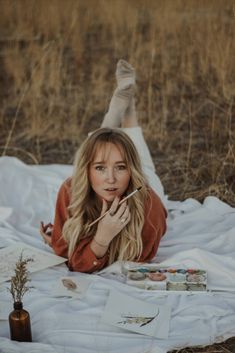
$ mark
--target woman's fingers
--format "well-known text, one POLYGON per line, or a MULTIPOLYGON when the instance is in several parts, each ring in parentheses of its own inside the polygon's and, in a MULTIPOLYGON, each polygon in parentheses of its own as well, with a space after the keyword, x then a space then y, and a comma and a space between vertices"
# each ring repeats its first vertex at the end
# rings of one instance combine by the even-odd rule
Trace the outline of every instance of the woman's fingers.
POLYGON ((44 240, 44 242, 50 246, 52 246, 51 243, 52 245, 51 237, 53 226, 51 223, 49 223, 45 225, 44 224, 43 222, 40 222, 40 233, 44 240))
POLYGON ((119 228, 120 226, 122 230, 123 228, 123 227, 127 225, 127 224, 130 220, 130 212, 129 208, 127 204, 127 202, 123 202, 125 203, 121 204, 114 216, 112 217, 114 222, 116 222, 119 228))
POLYGON ((102 202, 102 206, 101 215, 102 215, 106 212, 108 207, 107 203, 105 199, 103 199, 102 202))
POLYGON ((130 214, 129 207, 127 206, 124 212, 121 216, 121 218, 123 218, 127 219, 128 218, 130 214))
MULTIPOLYGON (((129 208, 126 201, 119 206, 119 198, 115 198, 110 208, 108 213, 99 222, 96 235, 97 235, 97 239, 99 239, 105 244, 110 243, 114 237, 116 237, 128 223, 129 222, 131 218, 129 208), (114 211, 113 217, 110 213, 110 212, 114 211)), ((104 208, 101 210, 104 211, 104 208)))
POLYGON ((43 222, 40 222, 40 229, 45 233, 48 235, 51 235, 53 229, 53 225, 50 223, 49 223, 45 225, 44 224, 43 222))
POLYGON ((129 210, 127 209, 122 215, 119 219, 120 223, 124 226, 126 226, 129 222, 131 218, 131 216, 129 210))
POLYGON ((122 217, 122 216, 126 211, 129 212, 129 209, 127 205, 127 202, 125 202, 121 204, 116 213, 115 216, 118 218, 122 217))
POLYGON ((51 245, 52 243, 51 236, 46 234, 47 233, 43 232, 43 231, 40 227, 40 233, 42 237, 44 240, 44 242, 50 246, 53 246, 51 245))
POLYGON ((114 199, 110 208, 109 211, 110 216, 114 216, 118 207, 119 201, 120 201, 119 197, 116 196, 114 199))
POLYGON ((131 218, 130 212, 125 219, 124 215, 121 219, 121 221, 122 221, 124 226, 126 226, 129 222, 131 218))
POLYGON ((130 213, 129 208, 126 202, 122 203, 118 208, 119 200, 120 199, 116 197, 113 202, 110 208, 109 213, 110 215, 113 219, 113 221, 117 221, 124 225, 126 225, 130 220, 130 213), (115 210, 117 211, 114 211, 115 210))

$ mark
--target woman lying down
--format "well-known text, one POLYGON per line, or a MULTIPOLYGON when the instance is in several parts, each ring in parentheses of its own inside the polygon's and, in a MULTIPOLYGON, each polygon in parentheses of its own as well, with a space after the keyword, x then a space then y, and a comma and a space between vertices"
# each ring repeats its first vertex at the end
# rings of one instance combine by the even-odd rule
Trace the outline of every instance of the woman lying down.
POLYGON ((91 273, 100 270, 118 260, 142 262, 148 262, 155 256, 161 239, 166 231, 166 220, 167 214, 162 201, 164 196, 162 185, 154 170, 154 165, 137 119, 134 96, 135 86, 135 69, 124 60, 120 60, 117 65, 116 76, 117 84, 107 112, 100 128, 88 136, 76 153, 73 175, 62 184, 58 193, 55 212, 54 225, 41 223, 40 232, 45 241, 51 246, 57 255, 68 258, 68 266, 71 271, 75 271, 91 273), (150 186, 148 180, 152 179, 151 185, 154 185, 154 191, 150 186))

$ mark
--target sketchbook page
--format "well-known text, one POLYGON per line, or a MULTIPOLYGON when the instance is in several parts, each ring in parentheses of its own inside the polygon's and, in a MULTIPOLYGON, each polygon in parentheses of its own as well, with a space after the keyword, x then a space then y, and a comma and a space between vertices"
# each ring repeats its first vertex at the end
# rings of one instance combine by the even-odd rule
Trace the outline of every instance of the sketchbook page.
POLYGON ((127 330, 159 338, 168 338, 171 310, 170 306, 160 306, 137 299, 116 291, 111 290, 107 301, 105 309, 101 318, 101 322, 112 325, 127 330))
POLYGON ((91 282, 91 281, 86 278, 85 278, 64 277, 60 278, 55 287, 54 286, 51 295, 54 297, 66 297, 77 298, 81 299, 85 294, 91 282))
POLYGON ((14 275, 14 271, 17 260, 18 261, 22 252, 23 259, 28 258, 34 259, 28 263, 27 266, 28 271, 31 273, 42 270, 46 268, 54 266, 62 263, 68 260, 67 259, 38 249, 23 243, 19 242, 8 247, 0 249, 0 283, 9 280, 14 275))

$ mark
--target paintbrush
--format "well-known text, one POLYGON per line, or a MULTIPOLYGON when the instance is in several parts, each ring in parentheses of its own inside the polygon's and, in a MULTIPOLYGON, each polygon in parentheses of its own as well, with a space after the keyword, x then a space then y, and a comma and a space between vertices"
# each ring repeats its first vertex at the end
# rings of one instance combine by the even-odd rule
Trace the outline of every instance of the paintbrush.
MULTIPOLYGON (((124 202, 131 197, 143 187, 141 186, 137 188, 134 191, 127 195, 124 199, 120 200, 119 204, 117 205, 119 206, 124 202)), ((88 225, 88 227, 90 227, 102 219, 106 214, 110 212, 110 210, 107 210, 104 214, 98 217, 98 218, 88 225)))

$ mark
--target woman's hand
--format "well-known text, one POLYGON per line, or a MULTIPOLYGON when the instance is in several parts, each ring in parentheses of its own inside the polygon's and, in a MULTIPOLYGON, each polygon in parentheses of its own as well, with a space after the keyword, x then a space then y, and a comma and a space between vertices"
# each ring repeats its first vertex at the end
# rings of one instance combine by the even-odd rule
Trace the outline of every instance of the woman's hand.
MULTIPOLYGON (((120 199, 116 196, 113 202, 108 213, 99 221, 96 234, 94 238, 96 239, 94 240, 105 246, 109 246, 110 242, 114 239, 129 222, 130 220, 130 212, 128 207, 127 202, 123 202, 120 206, 118 206, 120 199)), ((107 211, 108 207, 107 201, 103 200, 101 215, 102 215, 107 211)))
POLYGON ((45 225, 44 224, 43 222, 40 222, 40 233, 44 240, 44 242, 50 246, 52 246, 51 236, 53 228, 53 225, 50 223, 49 223, 45 225))

